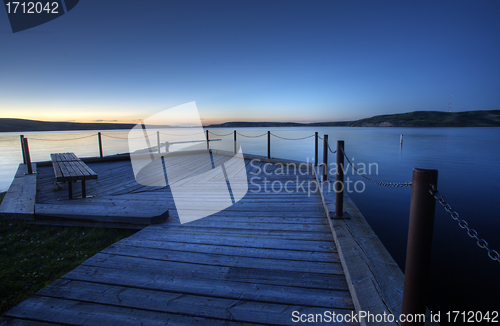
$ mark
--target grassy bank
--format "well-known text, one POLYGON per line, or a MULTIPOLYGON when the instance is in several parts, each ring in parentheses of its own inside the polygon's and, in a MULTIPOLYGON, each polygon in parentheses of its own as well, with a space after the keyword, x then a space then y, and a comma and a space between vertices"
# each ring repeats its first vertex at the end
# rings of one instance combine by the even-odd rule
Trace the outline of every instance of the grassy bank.
POLYGON ((16 221, 8 221, 0 220, 0 315, 52 282, 78 266, 90 257, 123 238, 132 235, 137 230, 73 227, 43 226, 31 225, 16 221))

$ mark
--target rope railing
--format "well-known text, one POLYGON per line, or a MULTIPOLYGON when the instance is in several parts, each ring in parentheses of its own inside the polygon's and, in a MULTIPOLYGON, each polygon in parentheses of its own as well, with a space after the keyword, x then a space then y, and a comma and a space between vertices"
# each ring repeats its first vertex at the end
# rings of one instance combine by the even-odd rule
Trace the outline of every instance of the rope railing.
POLYGON ((268 135, 267 134, 267 132, 260 135, 254 136, 245 135, 238 132, 237 133, 237 134, 243 137, 250 138, 258 138, 264 136, 268 135))
POLYGON ((173 134, 167 133, 160 131, 159 133, 164 135, 173 136, 189 136, 200 135, 201 132, 185 134, 173 134))
MULTIPOLYGON (((337 152, 336 150, 334 151, 331 149, 328 139, 326 139, 326 143, 327 147, 331 153, 335 154, 337 152)), ((323 137, 322 139, 319 135, 318 138, 321 138, 323 141, 323 137)))
POLYGON ((144 136, 139 137, 129 138, 130 137, 125 137, 113 136, 108 134, 102 133, 102 136, 109 137, 107 138, 120 139, 124 140, 131 139, 139 139, 143 137, 144 136))
POLYGON ((46 139, 29 137, 30 140, 47 141, 65 141, 76 140, 81 139, 88 138, 98 135, 96 134, 90 134, 92 135, 87 135, 85 136, 72 138, 64 139, 46 139))
POLYGON ((310 138, 315 136, 313 133, 313 135, 297 138, 287 138, 280 136, 277 135, 271 132, 270 134, 275 137, 278 138, 285 140, 301 140, 310 138))
POLYGON ((220 134, 214 133, 210 131, 208 132, 211 134, 219 137, 223 137, 228 136, 234 134, 234 132, 230 132, 226 134, 220 134))

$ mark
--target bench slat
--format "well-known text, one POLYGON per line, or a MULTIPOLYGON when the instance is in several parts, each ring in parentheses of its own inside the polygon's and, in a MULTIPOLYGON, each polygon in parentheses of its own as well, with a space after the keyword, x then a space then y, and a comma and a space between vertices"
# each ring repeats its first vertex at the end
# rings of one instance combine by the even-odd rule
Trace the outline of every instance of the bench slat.
POLYGON ((66 153, 66 155, 69 159, 77 161, 82 161, 73 153, 66 153))
POLYGON ((61 182, 64 181, 64 177, 60 167, 58 163, 54 161, 53 166, 57 182, 61 182))
POLYGON ((96 172, 95 172, 82 161, 80 161, 78 162, 80 170, 85 170, 90 175, 92 179, 97 179, 98 176, 96 172))
POLYGON ((81 164, 78 163, 80 162, 73 161, 72 162, 68 162, 73 169, 78 180, 87 179, 91 178, 89 172, 84 169, 81 168, 81 164))
POLYGON ((64 176, 68 178, 73 181, 77 181, 78 179, 78 175, 76 171, 74 171, 74 170, 70 163, 72 162, 60 162, 61 166, 62 164, 68 172, 66 176, 63 171, 64 176))
POLYGON ((59 181, 69 181, 67 180, 70 175, 70 173, 67 168, 63 163, 64 162, 57 161, 59 162, 55 162, 55 163, 58 167, 62 175, 62 176, 59 181))
POLYGON ((88 180, 97 179, 98 175, 91 169, 73 153, 54 153, 50 155, 53 165, 53 166, 57 182, 61 182, 83 180, 88 180))

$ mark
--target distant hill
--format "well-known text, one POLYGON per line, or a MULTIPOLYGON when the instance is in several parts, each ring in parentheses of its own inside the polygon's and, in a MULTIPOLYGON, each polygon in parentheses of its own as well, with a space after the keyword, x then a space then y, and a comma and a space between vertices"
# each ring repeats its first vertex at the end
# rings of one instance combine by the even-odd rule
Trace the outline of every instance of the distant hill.
POLYGON ((55 131, 78 130, 98 130, 121 129, 130 129, 134 127, 134 124, 99 123, 86 123, 64 122, 52 122, 22 119, 0 118, 0 132, 13 132, 36 131, 55 131))
MULTIPOLYGON (((220 124, 211 124, 206 128, 230 128, 253 127, 268 127, 339 126, 364 127, 500 127, 500 110, 492 110, 488 111, 471 111, 457 112, 427 111, 417 111, 399 114, 381 115, 354 121, 325 122, 309 123, 279 122, 228 122, 220 124)), ((0 132, 52 131, 79 130, 102 130, 129 129, 133 128, 136 124, 100 123, 51 122, 20 119, 0 118, 0 132)))
MULTIPOLYGON (((16 132, 39 131, 63 131, 86 130, 130 130, 137 124, 109 123, 87 123, 65 122, 52 122, 33 120, 7 118, 0 118, 0 132, 16 132)), ((155 126, 159 128, 166 127, 171 127, 169 126, 155 126)))
POLYGON ((491 110, 489 111, 474 111, 454 112, 430 111, 416 111, 407 113, 384 115, 378 115, 373 117, 352 121, 306 123, 274 122, 228 122, 221 124, 213 124, 208 126, 208 128, 237 127, 280 127, 303 126, 340 126, 363 127, 500 127, 500 110, 491 110))
POLYGON ((491 110, 489 111, 474 111, 454 112, 430 111, 418 111, 400 114, 382 115, 350 122, 348 126, 361 127, 500 127, 500 110, 491 110))

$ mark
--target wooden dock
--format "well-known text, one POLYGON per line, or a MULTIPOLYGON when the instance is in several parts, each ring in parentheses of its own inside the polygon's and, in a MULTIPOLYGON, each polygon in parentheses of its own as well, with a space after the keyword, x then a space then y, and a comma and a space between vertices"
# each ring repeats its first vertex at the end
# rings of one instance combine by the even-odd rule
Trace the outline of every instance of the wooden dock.
MULTIPOLYGON (((65 191, 54 191, 54 176, 51 166, 38 167, 35 212, 50 212, 62 208, 72 211, 95 210, 121 205, 123 212, 148 210, 153 215, 168 209, 171 215, 166 222, 149 226, 97 254, 72 271, 7 312, 0 319, 0 325, 140 325, 293 325, 293 314, 322 315, 327 311, 350 316, 362 310, 374 313, 400 313, 402 293, 402 273, 352 202, 347 199, 347 209, 352 220, 331 220, 328 215, 334 200, 324 191, 309 192, 299 185, 317 184, 316 170, 311 166, 306 173, 291 169, 285 174, 275 173, 279 161, 260 158, 259 163, 246 155, 244 169, 250 178, 255 177, 243 199, 222 211, 191 223, 180 224, 169 187, 147 188, 136 183, 129 161, 88 164, 99 176, 99 180, 87 183, 87 193, 94 197, 70 201, 65 191), (287 185, 293 192, 264 192, 265 181, 268 188, 275 181, 287 185)), ((208 194, 203 200, 218 199, 216 194, 208 194)), ((206 178, 207 188, 216 180, 206 178)), ((62 213, 58 222, 64 223, 66 213, 62 213)), ((359 323, 338 323, 342 325, 355 325, 359 323)), ((119 224, 118 220, 111 219, 111 224, 119 224)))

